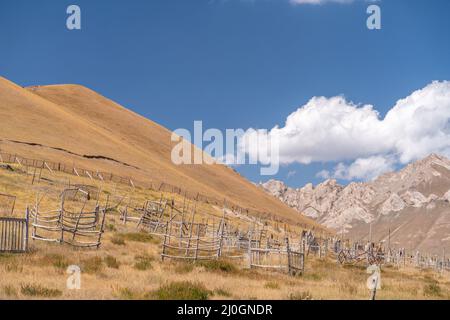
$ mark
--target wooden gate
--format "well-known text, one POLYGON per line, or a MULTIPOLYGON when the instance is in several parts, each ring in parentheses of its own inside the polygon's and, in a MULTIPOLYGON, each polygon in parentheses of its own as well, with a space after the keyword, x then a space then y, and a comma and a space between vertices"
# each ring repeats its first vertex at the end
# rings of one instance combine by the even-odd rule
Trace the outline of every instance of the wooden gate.
POLYGON ((16 218, 4 217, 0 217, 0 252, 17 253, 26 252, 28 248, 28 220, 29 222, 28 213, 24 219, 16 218))

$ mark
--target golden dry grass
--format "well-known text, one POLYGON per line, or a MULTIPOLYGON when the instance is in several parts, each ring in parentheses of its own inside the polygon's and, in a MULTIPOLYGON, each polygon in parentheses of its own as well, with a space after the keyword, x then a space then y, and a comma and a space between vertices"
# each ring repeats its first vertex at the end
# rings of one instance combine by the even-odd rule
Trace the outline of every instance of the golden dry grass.
MULTIPOLYGON (((0 298, 7 299, 57 298, 66 299, 148 299, 167 298, 167 291, 180 290, 178 285, 171 289, 171 284, 190 283, 199 286, 208 292, 208 299, 369 299, 369 291, 366 287, 367 272, 364 268, 339 266, 333 261, 308 260, 308 271, 303 276, 291 277, 284 274, 257 270, 247 270, 241 265, 231 270, 209 267, 202 264, 197 264, 167 261, 162 263, 159 258, 160 246, 153 243, 131 242, 124 248, 115 246, 107 240, 99 251, 80 251, 56 244, 33 243, 33 252, 26 255, 0 255, 0 298), (67 290, 66 283, 68 275, 65 271, 68 264, 80 265, 82 272, 81 290, 67 290), (35 288, 31 294, 22 288, 35 288)), ((448 274, 440 275, 430 271, 387 269, 382 270, 382 288, 377 295, 377 299, 450 299, 450 285, 448 274)), ((182 291, 179 295, 189 294, 182 291)))

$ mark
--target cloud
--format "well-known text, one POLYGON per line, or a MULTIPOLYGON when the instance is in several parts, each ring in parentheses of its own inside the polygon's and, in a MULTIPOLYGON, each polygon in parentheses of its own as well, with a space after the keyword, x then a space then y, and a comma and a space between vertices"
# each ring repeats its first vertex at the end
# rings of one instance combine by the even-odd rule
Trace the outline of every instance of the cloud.
POLYGON ((328 3, 335 3, 346 4, 351 3, 354 1, 352 0, 290 0, 290 3, 294 5, 309 4, 318 5, 328 3))
POLYGON ((348 180, 372 180, 384 173, 393 171, 395 168, 395 161, 394 161, 388 157, 380 156, 375 156, 367 158, 360 158, 358 159, 348 166, 340 162, 336 167, 332 177, 339 179, 348 180))
POLYGON ((298 173, 294 170, 290 171, 289 171, 287 175, 287 179, 288 179, 296 175, 298 173))
MULTIPOLYGON (((434 152, 450 156, 450 81, 432 83, 396 103, 382 120, 372 105, 357 105, 348 101, 342 96, 330 97, 314 97, 306 104, 288 116, 283 127, 276 126, 266 133, 266 139, 276 142, 279 146, 279 159, 282 164, 300 163, 309 164, 314 162, 331 163, 341 162, 333 173, 320 172, 319 177, 332 176, 344 179, 370 179, 378 174, 394 168, 395 164, 405 164, 434 152), (349 165, 342 164, 350 161, 354 162, 349 165)), ((250 144, 259 146, 248 151, 251 156, 258 156, 254 152, 264 153, 264 145, 258 145, 258 141, 251 141, 253 135, 249 134, 250 144)))
POLYGON ((306 4, 313 5, 321 5, 329 3, 345 4, 349 4, 355 2, 363 2, 361 1, 370 2, 378 2, 381 0, 289 0, 289 2, 293 5, 302 5, 306 4))
MULTIPOLYGON (((350 4, 356 2, 378 2, 382 0, 285 0, 288 2, 292 5, 294 6, 301 5, 322 5, 330 3, 343 4, 350 4)), ((247 3, 255 3, 262 2, 262 0, 239 0, 239 1, 247 3)), ((232 0, 210 0, 210 3, 225 3, 230 1, 232 0)), ((271 1, 269 0, 264 0, 267 1, 271 1)), ((275 0, 278 1, 280 0, 275 0)))

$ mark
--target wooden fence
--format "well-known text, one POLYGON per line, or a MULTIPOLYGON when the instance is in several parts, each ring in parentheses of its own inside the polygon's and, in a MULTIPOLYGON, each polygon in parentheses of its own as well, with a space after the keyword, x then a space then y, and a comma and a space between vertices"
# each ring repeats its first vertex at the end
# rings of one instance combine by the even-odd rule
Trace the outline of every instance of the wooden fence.
POLYGON ((22 219, 18 218, 4 217, 0 217, 0 252, 14 253, 18 253, 27 252, 28 248, 28 231, 29 215, 27 210, 26 217, 22 219))
POLYGON ((50 242, 64 243, 81 248, 99 248, 101 244, 101 239, 104 232, 106 209, 100 209, 97 201, 92 209, 85 209, 89 200, 87 197, 88 193, 85 193, 85 200, 68 202, 66 196, 70 194, 69 199, 73 199, 73 195, 79 193, 83 193, 83 191, 78 189, 65 189, 61 195, 61 203, 59 209, 45 212, 39 208, 39 201, 29 210, 31 219, 32 239, 50 242), (77 209, 73 209, 73 203, 78 204, 77 209), (69 208, 65 205, 69 202, 69 208))
MULTIPOLYGON (((445 253, 440 256, 417 253, 407 253, 403 250, 388 249, 374 255, 372 251, 358 249, 358 243, 344 245, 339 239, 317 237, 311 231, 301 234, 299 240, 288 234, 286 242, 269 239, 266 234, 266 230, 254 230, 245 232, 229 230, 224 218, 217 224, 194 222, 195 208, 176 208, 172 202, 162 199, 158 202, 148 201, 141 207, 131 206, 129 202, 122 211, 120 219, 125 223, 132 221, 136 222, 137 226, 152 234, 162 236, 164 240, 162 248, 162 258, 186 259, 190 260, 215 259, 222 257, 241 259, 248 258, 249 267, 287 271, 290 275, 305 271, 305 258, 311 255, 321 258, 329 257, 338 259, 342 263, 369 263, 387 264, 403 267, 430 268, 441 271, 450 269, 450 259, 445 257, 445 253), (190 211, 194 214, 189 219, 190 211)), ((82 247, 99 247, 104 230, 105 214, 110 209, 107 204, 104 210, 97 208, 89 212, 80 211, 74 212, 62 209, 42 213, 37 206, 27 211, 27 219, 20 219, 5 217, 0 219, 0 251, 15 252, 25 252, 28 246, 28 211, 32 221, 32 239, 63 242, 82 247), (90 237, 89 242, 76 240, 90 237)), ((33 167, 33 181, 41 178, 42 171, 61 172, 95 180, 110 181, 135 186, 130 177, 121 177, 117 175, 44 160, 30 159, 10 154, 0 153, 0 162, 18 164, 26 173, 33 167)), ((180 194, 187 199, 221 205, 223 201, 196 193, 192 193, 179 187, 164 183, 149 182, 149 189, 180 194)), ((0 214, 11 215, 14 209, 15 196, 0 194, 0 214)), ((76 191, 91 188, 88 193, 90 199, 97 199, 99 190, 92 186, 84 185, 76 185, 71 188, 76 191)), ((233 211, 248 215, 250 210, 234 206, 233 211)), ((270 214, 252 211, 258 217, 271 218, 270 214)), ((125 197, 120 197, 114 207, 118 207, 125 202, 125 197)), ((66 191, 67 199, 75 200, 77 193, 71 197, 66 191)))
POLYGON ((251 236, 250 238, 248 248, 248 260, 249 268, 257 268, 282 271, 292 275, 303 274, 305 267, 305 256, 304 252, 291 250, 288 237, 285 238, 285 246, 271 246, 269 245, 263 248, 258 246, 261 242, 257 241, 251 241, 251 236))
MULTIPOLYGON (((136 184, 131 177, 124 177, 110 172, 106 172, 79 167, 74 164, 69 164, 54 162, 47 160, 35 159, 23 157, 16 154, 12 154, 0 152, 0 162, 19 165, 27 174, 32 168, 33 183, 40 180, 43 173, 47 170, 52 173, 59 172, 89 179, 117 183, 135 187, 136 184)), ((219 199, 196 192, 192 192, 186 188, 159 181, 149 181, 140 186, 154 191, 165 192, 177 194, 191 200, 198 201, 219 206, 223 204, 224 199, 219 199)), ((230 209, 243 215, 251 215, 263 219, 270 219, 276 222, 283 222, 284 220, 274 214, 241 207, 233 204, 230 209)), ((308 228, 307 224, 301 223, 295 223, 304 229, 308 228)))

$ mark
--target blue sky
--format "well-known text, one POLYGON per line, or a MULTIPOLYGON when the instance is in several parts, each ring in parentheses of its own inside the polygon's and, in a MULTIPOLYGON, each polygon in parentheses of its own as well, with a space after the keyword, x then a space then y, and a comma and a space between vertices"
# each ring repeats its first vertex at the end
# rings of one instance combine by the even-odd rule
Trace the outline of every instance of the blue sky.
MULTIPOLYGON (((434 80, 450 80, 449 0, 386 0, 377 2, 382 11, 382 30, 370 31, 366 26, 368 2, 356 0, 346 4, 326 3, 319 5, 294 5, 287 0, 190 0, 111 1, 97 0, 49 1, 1 0, 0 9, 0 75, 24 86, 39 84, 76 83, 85 85, 131 109, 171 129, 192 128, 194 120, 203 120, 204 126, 210 128, 272 128, 277 125, 283 127, 287 117, 316 96, 332 97, 344 94, 347 104, 373 105, 381 120, 400 98, 408 97, 416 90, 424 88, 434 80), (80 5, 82 12, 82 31, 66 30, 66 7, 71 4, 80 5)), ((339 163, 346 166, 361 158, 381 155, 390 159, 390 168, 397 168, 415 159, 414 155, 390 148, 343 159, 318 158, 309 162, 293 161, 283 166, 276 177, 294 186, 320 182, 325 177, 324 170, 332 175, 339 163)), ((253 181, 264 180, 256 167, 243 166, 235 168, 253 181)), ((334 174, 343 183, 358 177, 334 174)), ((449 146, 436 143, 436 151, 447 151, 449 146)), ((448 129, 444 122, 442 132, 448 129)))

